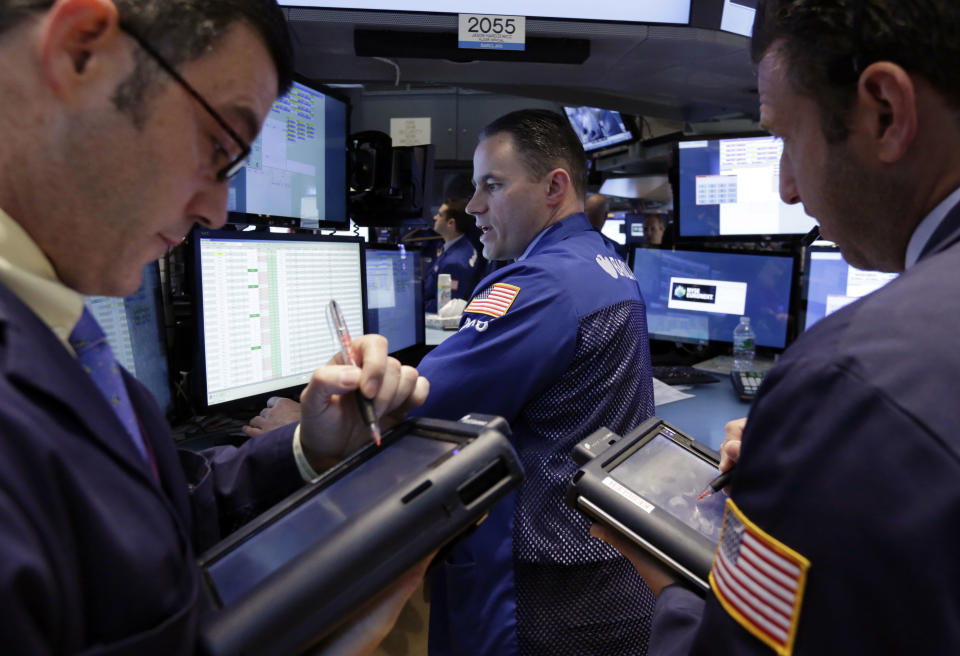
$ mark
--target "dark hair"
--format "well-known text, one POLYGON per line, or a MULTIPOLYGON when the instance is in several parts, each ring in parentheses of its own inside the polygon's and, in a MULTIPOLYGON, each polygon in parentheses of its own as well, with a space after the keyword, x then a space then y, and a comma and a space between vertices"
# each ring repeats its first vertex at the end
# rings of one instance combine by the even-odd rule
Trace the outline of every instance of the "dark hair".
POLYGON ((960 59, 960 3, 956 0, 760 0, 757 7, 751 44, 751 55, 754 62, 758 63, 772 47, 777 47, 786 65, 788 79, 795 90, 813 98, 822 111, 822 129, 829 143, 843 141, 848 135, 847 116, 855 94, 860 73, 870 64, 877 61, 891 61, 909 72, 924 77, 954 107, 960 107, 960 69, 955 65, 960 59))
MULTIPOLYGON (((174 67, 197 58, 210 50, 228 27, 238 21, 243 21, 259 35, 273 60, 278 76, 278 95, 285 93, 291 85, 293 74, 293 52, 288 28, 282 12, 274 0, 113 0, 123 25, 149 43, 174 67)), ((155 79, 162 74, 149 56, 137 48, 135 71, 118 87, 113 100, 119 108, 134 114, 155 79)), ((50 8, 54 0, 0 0, 0 36, 30 16, 50 8)))
POLYGON ((444 218, 448 220, 454 219, 457 231, 462 234, 468 233, 475 224, 474 218, 466 212, 467 200, 462 198, 452 197, 445 200, 444 204, 447 208, 444 218))
POLYGON ((518 152, 533 177, 539 179, 555 168, 564 168, 569 174, 578 198, 584 197, 586 182, 586 158, 582 145, 565 118, 556 112, 540 109, 527 109, 512 112, 493 121, 481 131, 480 141, 499 133, 505 133, 512 136, 518 152))

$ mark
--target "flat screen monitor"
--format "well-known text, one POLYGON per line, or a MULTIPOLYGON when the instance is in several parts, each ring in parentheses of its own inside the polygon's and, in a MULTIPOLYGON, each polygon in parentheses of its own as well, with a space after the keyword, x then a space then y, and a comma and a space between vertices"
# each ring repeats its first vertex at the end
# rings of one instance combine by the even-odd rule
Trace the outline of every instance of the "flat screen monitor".
POLYGON ((571 127, 580 140, 586 152, 592 152, 634 140, 634 133, 619 111, 586 106, 577 107, 563 107, 571 127))
POLYGON ((816 246, 808 249, 805 257, 804 276, 805 315, 804 330, 808 329, 819 320, 852 302, 882 287, 895 278, 899 274, 859 270, 848 264, 836 247, 816 246))
POLYGON ((756 11, 757 0, 724 0, 723 4, 720 29, 726 31, 748 37, 752 35, 752 29, 756 11))
POLYGON ((675 191, 675 202, 679 238, 741 238, 745 236, 785 236, 806 234, 815 224, 815 220, 805 213, 802 204, 789 205, 781 200, 779 191, 780 159, 783 141, 773 136, 748 136, 715 137, 679 141, 677 154, 678 180, 675 191))
POLYGON ((194 389, 197 400, 205 407, 291 392, 307 383, 313 370, 324 364, 338 352, 338 342, 327 325, 326 308, 332 298, 339 302, 352 337, 365 333, 364 317, 366 308, 364 255, 360 239, 309 234, 194 230, 193 239, 195 273, 194 278, 198 355, 194 389))
POLYGON ((228 204, 231 223, 265 224, 308 228, 325 227, 344 227, 348 225, 347 198, 347 102, 332 95, 328 90, 295 81, 289 92, 275 102, 268 115, 260 134, 251 145, 251 154, 245 167, 230 181, 228 204))
POLYGON ((756 345, 780 350, 787 345, 792 285, 796 267, 793 256, 767 254, 633 248, 632 263, 647 309, 648 333, 652 339, 685 343, 702 344, 714 342, 729 343, 741 316, 749 316, 756 335, 756 345))
POLYGON ((338 8, 419 12, 499 14, 517 16, 571 19, 686 24, 690 20, 691 0, 645 0, 641 2, 625 3, 621 0, 594 0, 588 3, 571 0, 545 2, 541 0, 528 0, 521 2, 514 0, 474 0, 453 5, 446 0, 281 0, 280 5, 294 7, 338 8))
POLYGON ((168 371, 168 364, 161 281, 158 263, 153 261, 144 268, 140 288, 128 297, 84 296, 84 302, 103 330, 118 362, 150 390, 162 410, 168 414, 172 408, 171 386, 168 371))
POLYGON ((388 340, 390 353, 425 343, 425 332, 420 253, 395 247, 379 246, 375 248, 368 247, 366 252, 367 308, 367 331, 385 336, 388 340))
POLYGON ((625 245, 627 241, 626 226, 626 220, 623 218, 608 218, 604 223, 601 229, 602 233, 611 240, 621 245, 625 245))

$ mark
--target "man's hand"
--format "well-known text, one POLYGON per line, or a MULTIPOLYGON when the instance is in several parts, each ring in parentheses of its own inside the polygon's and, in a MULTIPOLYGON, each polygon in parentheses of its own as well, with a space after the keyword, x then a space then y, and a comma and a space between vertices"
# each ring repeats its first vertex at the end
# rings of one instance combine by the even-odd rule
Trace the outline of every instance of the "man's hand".
POLYGON ((725 426, 725 439, 720 449, 721 459, 719 466, 720 471, 728 471, 740 457, 741 440, 747 420, 745 417, 728 422, 725 426))
POLYGON ((247 425, 242 427, 242 431, 250 438, 288 424, 301 421, 301 408, 298 402, 282 397, 272 397, 267 400, 265 408, 256 416, 250 419, 247 425))
POLYGON ((400 422, 408 411, 423 404, 429 392, 429 384, 413 367, 403 366, 395 359, 387 356, 387 340, 380 335, 365 335, 354 340, 351 347, 360 368, 343 364, 341 353, 334 357, 329 364, 316 370, 301 395, 301 413, 300 436, 304 454, 316 471, 323 471, 352 453, 371 439, 369 427, 363 423, 353 394, 358 391, 373 401, 375 413, 384 430, 400 422))
POLYGON ((423 578, 427 567, 435 553, 410 570, 373 600, 356 613, 353 619, 340 628, 317 649, 310 656, 366 656, 373 653, 376 648, 387 636, 395 624, 402 609, 423 578))
POLYGON ((592 536, 603 540, 615 548, 629 560, 644 580, 655 596, 659 596, 663 588, 676 582, 674 575, 645 551, 624 536, 603 524, 594 523, 589 531, 592 536))

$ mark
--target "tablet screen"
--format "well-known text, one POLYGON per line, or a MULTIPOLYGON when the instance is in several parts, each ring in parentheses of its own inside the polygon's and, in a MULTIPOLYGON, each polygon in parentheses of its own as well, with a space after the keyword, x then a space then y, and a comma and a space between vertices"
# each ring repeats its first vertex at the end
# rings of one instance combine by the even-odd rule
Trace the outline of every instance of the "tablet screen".
POLYGON ((610 471, 611 477, 657 507, 669 513, 688 526, 714 542, 719 540, 726 498, 726 493, 717 492, 699 501, 697 497, 705 490, 710 481, 718 475, 718 469, 665 436, 659 434, 610 471))
POLYGON ((433 439, 407 434, 377 454, 251 537, 208 567, 209 574, 223 602, 229 604, 281 566, 333 532, 348 519, 376 506, 401 483, 423 473, 427 466, 459 446, 456 442, 433 439))

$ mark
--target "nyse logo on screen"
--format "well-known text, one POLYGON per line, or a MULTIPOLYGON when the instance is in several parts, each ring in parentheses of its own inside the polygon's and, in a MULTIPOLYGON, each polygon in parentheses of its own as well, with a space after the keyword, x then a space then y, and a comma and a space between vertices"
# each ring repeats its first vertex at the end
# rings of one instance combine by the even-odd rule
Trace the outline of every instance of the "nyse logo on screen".
POLYGON ((713 304, 716 300, 716 286, 706 285, 691 285, 678 282, 674 282, 672 288, 671 294, 673 298, 686 301, 713 304))

